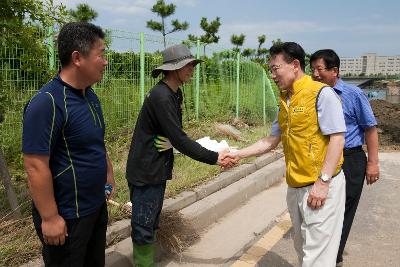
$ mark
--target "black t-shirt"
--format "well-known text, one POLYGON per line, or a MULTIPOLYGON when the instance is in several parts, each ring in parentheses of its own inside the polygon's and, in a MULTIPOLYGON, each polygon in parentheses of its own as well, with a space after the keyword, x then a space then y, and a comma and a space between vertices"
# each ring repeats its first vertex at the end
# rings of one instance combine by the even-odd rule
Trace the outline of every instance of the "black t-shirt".
POLYGON ((172 146, 182 153, 196 160, 209 164, 216 164, 218 157, 218 153, 206 149, 196 142, 190 139, 182 129, 182 93, 180 89, 175 93, 165 82, 161 81, 147 94, 137 120, 128 157, 126 175, 129 183, 138 186, 148 184, 160 184, 167 180, 172 178, 173 162, 174 158, 172 149, 160 152, 154 147, 154 139, 157 134, 168 138, 171 142, 172 146))

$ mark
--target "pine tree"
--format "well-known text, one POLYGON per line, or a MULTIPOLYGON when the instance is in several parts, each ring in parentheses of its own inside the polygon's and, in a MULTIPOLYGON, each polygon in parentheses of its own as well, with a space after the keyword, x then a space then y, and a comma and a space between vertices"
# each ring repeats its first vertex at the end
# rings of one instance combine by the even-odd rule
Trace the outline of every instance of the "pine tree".
POLYGON ((234 50, 240 52, 240 48, 243 44, 245 40, 245 36, 244 34, 236 35, 233 34, 231 37, 231 43, 236 46, 234 50))
POLYGON ((69 11, 72 21, 79 22, 90 22, 97 18, 98 14, 98 13, 87 4, 85 3, 81 4, 78 4, 76 8, 76 10, 70 9, 69 11))
POLYGON ((174 4, 167 4, 162 0, 158 0, 156 4, 152 7, 151 11, 161 17, 161 22, 153 21, 154 20, 147 21, 147 27, 154 31, 157 31, 162 33, 163 37, 164 47, 166 47, 166 43, 165 36, 171 33, 179 31, 187 30, 189 26, 188 22, 186 22, 186 21, 182 23, 180 22, 176 19, 171 21, 172 28, 171 30, 167 30, 165 26, 165 19, 175 13, 176 7, 174 4))
POLYGON ((193 42, 195 42, 198 40, 204 44, 204 55, 205 53, 206 45, 214 43, 218 43, 220 37, 216 35, 221 25, 220 18, 216 16, 216 19, 209 22, 208 23, 207 18, 203 17, 202 17, 200 22, 200 26, 205 33, 203 35, 199 36, 192 35, 190 34, 188 35, 188 39, 193 42))

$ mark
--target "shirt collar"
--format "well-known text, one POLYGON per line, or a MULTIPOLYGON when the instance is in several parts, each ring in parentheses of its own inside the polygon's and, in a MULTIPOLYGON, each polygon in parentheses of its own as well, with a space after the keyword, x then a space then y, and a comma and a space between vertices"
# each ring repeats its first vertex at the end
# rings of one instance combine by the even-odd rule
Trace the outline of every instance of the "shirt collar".
POLYGON ((294 82, 292 86, 293 90, 293 95, 295 95, 302 90, 303 90, 305 84, 306 84, 312 80, 311 76, 307 75, 303 75, 301 78, 295 81, 294 82))
POLYGON ((340 93, 342 93, 344 89, 345 85, 344 81, 340 78, 339 78, 333 88, 336 91, 340 93))
MULTIPOLYGON (((73 92, 79 95, 83 95, 82 94, 83 91, 80 89, 78 89, 69 84, 62 80, 59 74, 54 78, 58 81, 63 85, 73 92)), ((91 87, 89 87, 85 89, 87 90, 85 91, 89 91, 90 88, 91 90, 91 87)))

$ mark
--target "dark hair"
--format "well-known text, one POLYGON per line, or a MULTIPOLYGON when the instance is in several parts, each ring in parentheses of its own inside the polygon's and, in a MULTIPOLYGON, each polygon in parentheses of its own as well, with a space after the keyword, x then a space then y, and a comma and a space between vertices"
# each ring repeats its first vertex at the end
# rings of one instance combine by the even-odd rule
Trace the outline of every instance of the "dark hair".
POLYGON ((315 61, 319 59, 323 59, 325 63, 325 67, 328 69, 333 69, 331 68, 337 67, 339 71, 340 65, 340 60, 338 56, 335 52, 334 50, 330 49, 321 49, 323 50, 319 50, 313 53, 310 58, 310 64, 315 61))
POLYGON ((71 22, 73 23, 68 23, 63 26, 58 36, 58 53, 61 65, 63 67, 69 64, 71 60, 71 56, 74 50, 84 55, 87 55, 95 42, 100 39, 104 39, 105 35, 101 28, 93 24, 85 22, 71 22))
POLYGON ((277 43, 273 45, 270 49, 270 56, 273 57, 279 54, 283 54, 284 58, 287 63, 289 63, 296 59, 299 60, 300 64, 302 70, 305 71, 305 53, 302 47, 298 44, 294 42, 286 42, 282 43, 277 43))

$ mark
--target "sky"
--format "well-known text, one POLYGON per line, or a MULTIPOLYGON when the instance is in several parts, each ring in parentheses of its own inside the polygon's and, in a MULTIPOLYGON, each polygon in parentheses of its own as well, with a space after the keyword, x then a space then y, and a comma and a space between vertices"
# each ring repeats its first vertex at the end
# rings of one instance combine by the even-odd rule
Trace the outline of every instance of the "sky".
MULTIPOLYGON (((233 34, 245 34, 244 48, 256 48, 258 44, 257 37, 263 34, 267 36, 267 42, 262 46, 268 48, 272 45, 271 41, 279 38, 283 41, 293 41, 299 43, 307 53, 311 53, 319 49, 328 48, 334 49, 341 57, 359 57, 365 53, 375 53, 386 56, 400 55, 400 1, 390 0, 335 0, 327 1, 305 0, 301 1, 289 0, 186 0, 165 0, 166 3, 174 3, 176 7, 175 14, 166 19, 169 27, 171 18, 189 22, 189 30, 171 34, 172 38, 187 39, 188 34, 202 35, 202 31, 199 25, 202 16, 210 20, 220 17, 221 21, 219 47, 233 48, 229 37, 233 34)), ((159 21, 160 17, 150 11, 156 0, 59 0, 55 2, 61 2, 68 8, 73 8, 80 3, 87 3, 98 12, 98 17, 93 23, 105 28, 123 30, 136 33, 141 32, 156 35, 161 35, 146 28, 146 21, 151 19, 159 21)))

